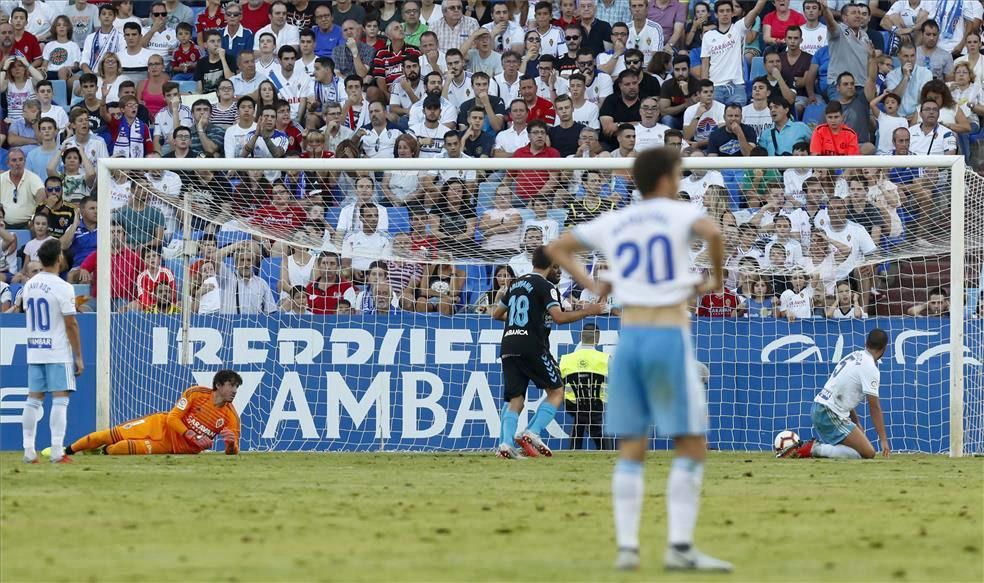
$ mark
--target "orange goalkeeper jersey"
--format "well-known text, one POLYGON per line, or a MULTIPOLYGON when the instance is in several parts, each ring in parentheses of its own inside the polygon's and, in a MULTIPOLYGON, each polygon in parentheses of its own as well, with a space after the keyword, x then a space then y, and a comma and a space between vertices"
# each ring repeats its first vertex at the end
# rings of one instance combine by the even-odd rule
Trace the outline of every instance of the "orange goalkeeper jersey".
POLYGON ((183 434, 189 429, 200 435, 215 439, 222 429, 228 429, 234 434, 235 439, 225 442, 226 453, 235 453, 239 452, 240 420, 231 402, 217 408, 212 401, 212 389, 200 386, 192 386, 186 390, 167 416, 166 422, 168 437, 171 442, 174 453, 197 453, 201 451, 186 440, 183 434))

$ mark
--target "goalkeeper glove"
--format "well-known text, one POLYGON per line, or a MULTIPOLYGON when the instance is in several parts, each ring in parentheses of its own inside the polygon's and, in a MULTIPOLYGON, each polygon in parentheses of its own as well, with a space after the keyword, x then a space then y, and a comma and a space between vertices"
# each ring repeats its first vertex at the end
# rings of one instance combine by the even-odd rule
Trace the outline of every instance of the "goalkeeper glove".
POLYGON ((184 434, 186 441, 193 446, 201 450, 207 449, 211 447, 213 442, 210 438, 196 434, 194 431, 189 429, 184 434))
POLYGON ((219 433, 218 436, 222 438, 225 443, 234 443, 236 439, 234 432, 227 428, 223 428, 219 433))

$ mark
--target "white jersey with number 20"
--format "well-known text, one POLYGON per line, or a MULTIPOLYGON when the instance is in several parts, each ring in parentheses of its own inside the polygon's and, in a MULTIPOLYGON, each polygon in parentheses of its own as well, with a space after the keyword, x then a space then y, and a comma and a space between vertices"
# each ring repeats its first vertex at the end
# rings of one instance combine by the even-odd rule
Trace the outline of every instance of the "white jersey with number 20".
POLYGON ((23 301, 27 332, 27 364, 74 363, 73 351, 67 337, 64 316, 76 315, 74 287, 56 275, 42 271, 30 279, 24 288, 23 301))
POLYGON ((877 397, 879 393, 879 370, 876 362, 867 350, 858 350, 848 355, 839 362, 821 391, 815 398, 815 402, 823 405, 843 419, 847 420, 851 411, 860 404, 865 395, 871 395, 877 397))
POLYGON ((691 269, 692 263, 690 252, 694 222, 702 216, 702 210, 689 202, 662 198, 652 198, 617 211, 606 213, 592 221, 577 226, 573 231, 574 236, 587 248, 601 251, 609 260, 612 293, 622 305, 651 307, 672 306, 688 300, 694 295, 694 288, 700 281, 700 276, 691 269))

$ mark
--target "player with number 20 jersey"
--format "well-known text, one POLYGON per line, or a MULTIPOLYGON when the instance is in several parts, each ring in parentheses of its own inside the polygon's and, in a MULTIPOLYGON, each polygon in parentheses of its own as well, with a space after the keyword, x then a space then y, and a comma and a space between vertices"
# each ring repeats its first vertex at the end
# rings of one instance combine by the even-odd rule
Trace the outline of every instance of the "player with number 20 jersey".
POLYGON ((732 565, 698 551, 693 542, 706 449, 707 411, 704 389, 693 354, 687 305, 695 292, 717 290, 723 279, 723 240, 718 225, 690 203, 678 200, 682 162, 679 152, 671 148, 653 148, 638 154, 632 172, 643 201, 580 225, 550 244, 549 255, 579 283, 601 297, 610 290, 623 307, 619 342, 609 369, 609 396, 605 428, 619 439, 619 456, 612 484, 617 545, 616 569, 636 569, 639 565, 639 527, 644 486, 642 471, 652 424, 660 434, 673 439, 677 455, 672 463, 667 490, 669 544, 663 556, 666 569, 731 571, 732 565), (609 282, 594 281, 574 254, 584 250, 601 251, 611 267, 609 282), (712 265, 712 277, 705 283, 692 271, 690 252, 692 239, 704 239, 712 265))

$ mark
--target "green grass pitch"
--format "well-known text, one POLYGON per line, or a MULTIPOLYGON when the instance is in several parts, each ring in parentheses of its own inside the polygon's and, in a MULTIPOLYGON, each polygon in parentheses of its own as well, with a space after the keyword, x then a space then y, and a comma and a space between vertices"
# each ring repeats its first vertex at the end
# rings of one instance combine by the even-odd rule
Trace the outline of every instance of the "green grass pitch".
MULTIPOLYGON (((703 580, 694 575, 664 575, 660 561, 665 538, 665 481, 669 458, 666 453, 651 454, 646 470, 647 491, 642 530, 642 571, 628 574, 612 572, 613 530, 609 496, 612 455, 559 453, 555 458, 505 462, 486 454, 266 454, 136 457, 77 456, 74 466, 23 465, 18 454, 0 454, 0 581, 644 581, 703 580)), ((734 575, 713 577, 712 581, 983 581, 984 459, 905 455, 865 462, 777 460, 767 454, 710 453, 696 542, 707 551, 736 563, 734 575)))

